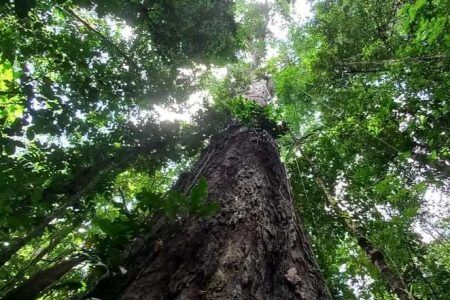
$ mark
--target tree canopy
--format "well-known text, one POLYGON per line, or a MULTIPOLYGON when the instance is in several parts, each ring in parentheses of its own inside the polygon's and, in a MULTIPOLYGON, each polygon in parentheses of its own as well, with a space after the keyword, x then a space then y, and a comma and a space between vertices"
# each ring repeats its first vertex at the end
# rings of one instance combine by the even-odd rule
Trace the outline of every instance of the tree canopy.
POLYGON ((155 216, 163 216, 169 225, 189 216, 207 218, 218 210, 218 203, 205 203, 208 183, 202 177, 187 195, 171 190, 175 180, 184 174, 211 137, 231 122, 242 122, 253 128, 267 130, 277 139, 290 180, 295 201, 332 294, 337 299, 396 299, 396 294, 377 265, 376 251, 380 251, 392 274, 418 299, 445 299, 450 297, 449 185, 450 167, 450 28, 450 1, 434 0, 319 0, 310 2, 312 16, 299 22, 295 9, 301 1, 189 0, 118 1, 114 0, 0 1, 0 296, 4 297, 36 274, 60 268, 62 260, 70 271, 38 295, 44 299, 59 299, 85 295, 101 278, 127 271, 123 266, 124 248, 129 241, 145 234, 155 216), (275 97, 265 108, 242 97, 251 82, 262 76, 273 80, 275 97), (190 113, 189 119, 163 118, 170 110, 174 116, 190 113), (287 32, 286 38, 275 30, 287 32), (281 22, 286 28, 275 28, 281 22))

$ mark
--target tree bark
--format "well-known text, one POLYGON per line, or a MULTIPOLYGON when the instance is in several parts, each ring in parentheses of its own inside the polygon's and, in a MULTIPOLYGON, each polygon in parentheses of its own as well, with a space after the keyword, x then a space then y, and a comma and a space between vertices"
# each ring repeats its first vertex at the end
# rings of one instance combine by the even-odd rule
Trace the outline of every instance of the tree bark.
POLYGON ((287 177, 273 138, 265 132, 257 132, 238 125, 232 125, 221 135, 215 138, 202 154, 198 162, 190 173, 181 177, 176 187, 179 191, 187 193, 200 176, 206 177, 208 184, 208 201, 220 201, 220 210, 214 217, 207 219, 189 218, 180 222, 177 228, 172 230, 170 234, 154 233, 154 238, 158 240, 151 252, 147 246, 127 265, 128 274, 105 280, 90 296, 105 299, 327 299, 331 298, 313 254, 307 237, 295 213, 287 177))
POLYGON ((357 237, 358 245, 362 248, 370 259, 373 264, 374 264, 388 284, 390 289, 394 293, 398 296, 400 300, 416 300, 417 298, 409 293, 407 286, 402 279, 397 276, 391 269, 386 262, 385 258, 381 250, 374 247, 370 241, 364 236, 361 235, 357 237))

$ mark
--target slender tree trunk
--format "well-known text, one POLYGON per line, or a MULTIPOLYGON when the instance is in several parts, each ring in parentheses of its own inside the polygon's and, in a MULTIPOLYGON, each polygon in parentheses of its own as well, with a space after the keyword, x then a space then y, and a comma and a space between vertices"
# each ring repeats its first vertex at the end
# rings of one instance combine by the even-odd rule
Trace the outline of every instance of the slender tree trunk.
POLYGON ((449 162, 437 159, 435 160, 430 159, 428 155, 427 154, 419 153, 417 153, 417 152, 412 154, 411 158, 416 161, 422 166, 424 167, 425 174, 431 177, 431 178, 436 177, 441 177, 446 178, 450 177, 450 167, 447 163, 449 162), (433 171, 430 170, 431 167, 433 171))
POLYGON ((94 189, 102 177, 101 176, 128 162, 132 156, 131 154, 127 155, 117 164, 107 161, 103 162, 94 168, 90 168, 88 174, 83 174, 84 178, 76 178, 76 181, 81 181, 82 185, 69 184, 65 185, 70 188, 77 187, 77 189, 73 191, 62 200, 60 206, 51 212, 44 218, 40 222, 40 223, 24 236, 12 241, 10 245, 0 253, 0 267, 2 266, 24 246, 33 240, 42 236, 50 223, 55 219, 60 217, 67 213, 67 209, 79 202, 82 197, 84 197, 94 189))
POLYGON ((368 257, 374 266, 376 267, 387 284, 392 293, 396 294, 400 300, 413 300, 418 299, 410 293, 407 285, 402 278, 395 273, 388 265, 382 251, 376 248, 368 238, 362 234, 357 224, 339 207, 338 202, 335 197, 331 194, 326 186, 325 182, 316 169, 311 159, 302 151, 301 147, 298 147, 303 157, 311 167, 314 173, 314 178, 317 184, 323 192, 328 205, 331 207, 345 226, 350 234, 357 239, 358 244, 368 257))
POLYGON ((274 141, 269 134, 254 131, 238 125, 232 125, 221 135, 215 138, 202 155, 191 173, 180 178, 176 189, 187 193, 199 176, 205 176, 208 182, 208 201, 220 201, 220 210, 214 217, 207 219, 188 218, 169 234, 154 235, 159 240, 150 252, 148 247, 129 264, 127 274, 107 279, 90 296, 105 299, 290 299, 327 299, 331 298, 313 254, 307 237, 294 210, 289 184, 274 141))
MULTIPOLYGON (((395 274, 388 265, 385 259, 384 255, 381 250, 375 248, 368 238, 362 235, 359 236, 357 236, 358 245, 363 249, 372 262, 380 272, 382 276, 388 284, 390 289, 394 293, 398 296, 400 300, 413 300, 418 299, 410 294, 404 281, 395 274)), ((352 234, 356 236, 356 232, 352 234)))
POLYGON ((77 203, 84 195, 93 190, 99 179, 99 176, 96 176, 84 187, 80 189, 73 194, 69 196, 63 204, 52 212, 46 217, 34 228, 26 235, 24 237, 14 240, 0 255, 0 267, 2 266, 15 254, 24 246, 33 240, 33 239, 41 237, 44 233, 47 227, 51 221, 65 214, 68 208, 73 205, 77 203))
POLYGON ((60 244, 63 239, 67 237, 67 235, 80 225, 83 219, 79 218, 81 219, 77 220, 72 224, 62 229, 56 233, 54 237, 50 242, 47 247, 38 252, 29 262, 27 262, 26 266, 19 270, 20 271, 0 289, 0 292, 7 290, 12 286, 23 280, 25 275, 28 270, 36 265, 42 258, 50 253, 60 244))
POLYGON ((78 257, 65 261, 63 261, 49 268, 44 270, 37 273, 32 277, 26 281, 21 285, 7 294, 2 300, 29 300, 34 299, 43 291, 62 277, 75 266, 82 262, 86 258, 82 257, 78 257))

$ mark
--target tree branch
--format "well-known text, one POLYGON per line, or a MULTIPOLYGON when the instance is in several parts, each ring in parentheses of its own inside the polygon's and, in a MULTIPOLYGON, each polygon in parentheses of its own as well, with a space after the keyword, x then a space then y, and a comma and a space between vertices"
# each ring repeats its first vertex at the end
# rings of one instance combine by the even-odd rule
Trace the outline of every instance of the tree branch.
POLYGON ((439 62, 445 60, 449 58, 447 55, 439 54, 437 55, 429 56, 411 57, 407 57, 395 59, 391 59, 372 61, 353 61, 348 59, 343 61, 344 62, 337 63, 337 66, 341 67, 345 73, 365 73, 385 71, 389 68, 384 67, 390 65, 397 63, 407 62, 416 64, 420 63, 429 62, 439 62), (366 67, 368 69, 363 69, 366 67))
POLYGON ((65 12, 72 16, 72 17, 85 26, 85 27, 96 35, 104 42, 114 49, 114 51, 121 55, 132 67, 136 69, 140 69, 140 68, 136 62, 134 62, 132 58, 126 53, 116 44, 113 42, 101 32, 81 17, 73 10, 70 8, 66 8, 56 7, 59 9, 64 13, 65 12))

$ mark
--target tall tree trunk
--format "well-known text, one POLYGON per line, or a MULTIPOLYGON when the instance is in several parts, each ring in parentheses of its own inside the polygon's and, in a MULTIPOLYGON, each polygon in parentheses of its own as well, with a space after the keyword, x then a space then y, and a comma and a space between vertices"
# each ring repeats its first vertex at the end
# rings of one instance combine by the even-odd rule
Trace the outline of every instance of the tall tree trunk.
POLYGON ((207 219, 190 218, 185 220, 170 234, 155 236, 159 240, 152 251, 144 250, 127 266, 129 272, 120 278, 108 278, 90 295, 102 299, 327 299, 331 298, 313 254, 307 237, 294 210, 289 184, 274 141, 269 134, 254 131, 238 125, 232 125, 221 135, 215 138, 204 152, 190 174, 181 177, 176 188, 186 193, 200 176, 205 176, 208 182, 208 201, 220 201, 220 210, 214 217, 207 219))

